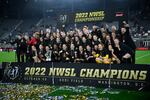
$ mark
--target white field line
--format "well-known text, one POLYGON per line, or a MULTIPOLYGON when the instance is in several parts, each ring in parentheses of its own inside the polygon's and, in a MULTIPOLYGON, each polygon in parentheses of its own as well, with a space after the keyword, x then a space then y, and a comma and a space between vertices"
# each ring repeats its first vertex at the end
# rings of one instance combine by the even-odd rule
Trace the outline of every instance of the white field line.
MULTIPOLYGON (((150 54, 147 54, 136 58, 136 60, 143 58, 150 55, 150 54)), ((150 58, 149 57, 149 59, 150 59, 150 58)))

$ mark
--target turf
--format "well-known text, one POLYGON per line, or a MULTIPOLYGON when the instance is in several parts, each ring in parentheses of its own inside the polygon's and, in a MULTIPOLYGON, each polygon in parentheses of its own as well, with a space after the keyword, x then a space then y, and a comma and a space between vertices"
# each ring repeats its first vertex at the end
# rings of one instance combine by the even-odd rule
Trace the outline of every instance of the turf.
MULTIPOLYGON (((136 64, 150 64, 150 50, 142 51, 138 51, 137 49, 136 54, 136 64)), ((15 52, 0 52, 0 62, 15 62, 16 61, 16 57, 15 52)))
POLYGON ((16 52, 0 52, 0 62, 15 62, 16 61, 15 58, 16 60, 15 53, 16 52))
POLYGON ((145 50, 147 51, 136 51, 136 64, 150 64, 150 50, 145 50))

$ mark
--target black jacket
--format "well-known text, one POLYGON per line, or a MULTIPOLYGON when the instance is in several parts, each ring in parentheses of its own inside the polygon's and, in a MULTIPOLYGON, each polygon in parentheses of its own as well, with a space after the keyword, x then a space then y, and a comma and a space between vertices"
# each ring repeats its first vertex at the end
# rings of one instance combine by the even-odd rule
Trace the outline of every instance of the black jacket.
POLYGON ((125 44, 130 47, 134 52, 136 48, 136 46, 132 38, 129 33, 129 28, 126 28, 126 30, 127 30, 125 34, 122 35, 122 33, 120 37, 121 42, 125 44))

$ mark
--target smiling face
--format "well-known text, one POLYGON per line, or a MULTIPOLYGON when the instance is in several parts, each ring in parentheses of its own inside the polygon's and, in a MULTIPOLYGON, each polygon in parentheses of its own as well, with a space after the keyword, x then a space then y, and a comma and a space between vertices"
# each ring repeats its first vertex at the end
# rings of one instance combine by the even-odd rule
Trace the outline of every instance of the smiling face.
POLYGON ((60 38, 56 38, 56 42, 59 43, 60 43, 60 38))
POLYGON ((95 40, 96 42, 98 38, 95 34, 93 37, 94 42, 95 40))
POLYGON ((85 43, 86 43, 86 38, 84 37, 82 37, 82 42, 85 43))
POLYGON ((94 45, 94 49, 97 50, 98 48, 98 46, 96 45, 94 45))
POLYGON ((46 51, 49 51, 49 47, 47 46, 45 47, 46 51))
POLYGON ((80 44, 79 49, 79 51, 83 51, 83 48, 80 44))
POLYGON ((98 44, 98 48, 99 50, 103 50, 104 47, 103 44, 98 44))
POLYGON ((62 49, 66 51, 67 50, 67 46, 68 45, 64 44, 62 45, 62 49))
POLYGON ((69 42, 69 37, 66 37, 65 40, 65 42, 69 42))
POLYGON ((43 45, 39 45, 39 49, 42 50, 43 49, 43 45))
POLYGON ((62 39, 63 37, 64 39, 66 35, 65 32, 61 32, 62 39))
POLYGON ((88 44, 86 47, 87 51, 91 51, 91 48, 88 44))
POLYGON ((106 35, 106 40, 110 40, 110 36, 108 35, 106 35))
POLYGON ((102 33, 106 30, 102 27, 101 29, 100 29, 102 33))
POLYGON ((76 36, 75 39, 76 43, 77 42, 79 41, 79 37, 76 36))
POLYGON ((114 41, 115 45, 119 45, 119 39, 116 38, 114 41))
POLYGON ((71 44, 70 47, 71 50, 74 50, 75 49, 75 45, 73 44, 71 44))
POLYGON ((58 49, 58 47, 55 43, 53 46, 54 50, 58 49))

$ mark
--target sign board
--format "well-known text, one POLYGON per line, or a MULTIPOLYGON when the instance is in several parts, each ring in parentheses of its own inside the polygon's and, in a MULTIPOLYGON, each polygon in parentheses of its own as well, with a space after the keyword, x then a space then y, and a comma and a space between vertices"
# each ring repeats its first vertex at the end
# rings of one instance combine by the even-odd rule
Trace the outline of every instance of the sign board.
POLYGON ((44 62, 42 63, 3 63, 4 73, 2 82, 6 82, 23 83, 27 84, 29 83, 38 84, 59 85, 68 85, 72 86, 81 85, 87 86, 102 87, 108 87, 109 83, 112 86, 110 87, 119 88, 138 89, 150 85, 150 65, 138 65, 124 64, 108 65, 89 63, 64 63, 48 62, 44 62))

